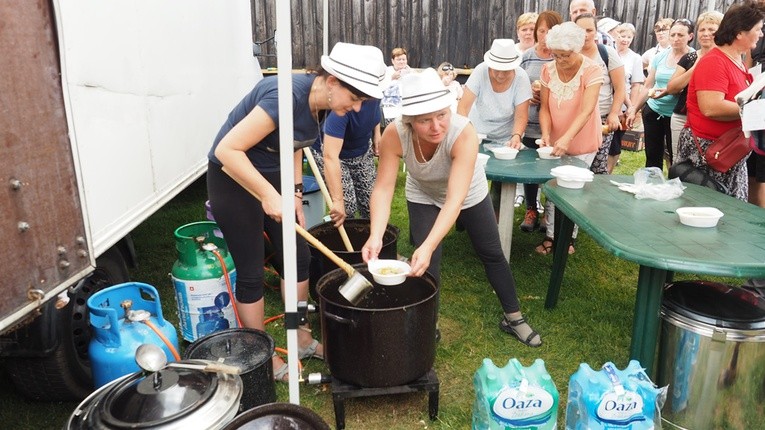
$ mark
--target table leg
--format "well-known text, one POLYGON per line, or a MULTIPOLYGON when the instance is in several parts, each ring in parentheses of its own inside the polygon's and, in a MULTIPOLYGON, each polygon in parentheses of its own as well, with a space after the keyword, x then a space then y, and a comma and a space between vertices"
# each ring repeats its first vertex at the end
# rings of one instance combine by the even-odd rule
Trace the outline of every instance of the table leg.
POLYGON ((556 207, 555 238, 554 255, 550 281, 544 308, 551 309, 556 306, 563 278, 565 267, 567 262, 569 245, 573 234, 574 224, 572 220, 556 207))
POLYGON ((652 375, 660 325, 660 309, 664 283, 668 275, 666 270, 640 265, 635 306, 632 337, 630 349, 630 358, 639 361, 649 375, 652 375))
POLYGON ((516 184, 511 182, 505 182, 501 184, 500 201, 500 207, 498 221, 498 225, 500 241, 504 255, 509 263, 510 257, 512 240, 514 217, 514 204, 516 189, 516 184))

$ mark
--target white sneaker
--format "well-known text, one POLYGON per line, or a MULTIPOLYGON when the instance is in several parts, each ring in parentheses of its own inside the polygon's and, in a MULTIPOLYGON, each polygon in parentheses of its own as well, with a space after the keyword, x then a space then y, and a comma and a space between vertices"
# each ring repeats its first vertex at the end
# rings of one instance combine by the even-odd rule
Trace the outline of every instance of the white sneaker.
POLYGON ((514 203, 514 207, 519 207, 524 203, 525 199, 524 195, 517 195, 515 198, 514 203))

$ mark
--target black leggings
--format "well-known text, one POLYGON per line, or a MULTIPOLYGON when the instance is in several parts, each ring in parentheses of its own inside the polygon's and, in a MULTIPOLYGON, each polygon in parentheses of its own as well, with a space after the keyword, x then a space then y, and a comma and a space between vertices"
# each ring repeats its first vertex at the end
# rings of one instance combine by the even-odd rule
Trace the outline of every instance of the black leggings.
MULTIPOLYGON (((260 202, 225 173, 218 164, 210 162, 208 166, 207 180, 208 194, 213 215, 225 239, 237 270, 236 291, 236 299, 242 303, 254 303, 263 298, 265 247, 264 231, 275 250, 273 265, 283 278, 282 233, 282 225, 265 215, 260 202)), ((299 282, 308 279, 310 256, 310 252, 306 241, 298 236, 296 245, 297 259, 297 277, 299 282)), ((280 188, 280 172, 260 172, 279 192, 280 188)))
MULTIPOLYGON (((464 227, 479 258, 483 264, 488 279, 498 298, 505 313, 519 312, 520 307, 516 292, 515 281, 509 265, 503 254, 491 199, 487 194, 485 199, 473 207, 461 210, 458 220, 464 227)), ((411 238, 415 247, 419 247, 430 232, 440 211, 436 205, 420 204, 407 201, 409 216, 411 238)), ((440 284, 440 265, 442 253, 442 244, 439 244, 432 254, 428 270, 440 284)))
POLYGON ((644 127, 645 151, 646 158, 645 167, 654 167, 663 168, 663 159, 665 151, 669 154, 670 165, 672 164, 673 156, 672 151, 671 130, 670 126, 671 116, 667 117, 661 115, 653 111, 647 104, 643 106, 642 116, 644 127))

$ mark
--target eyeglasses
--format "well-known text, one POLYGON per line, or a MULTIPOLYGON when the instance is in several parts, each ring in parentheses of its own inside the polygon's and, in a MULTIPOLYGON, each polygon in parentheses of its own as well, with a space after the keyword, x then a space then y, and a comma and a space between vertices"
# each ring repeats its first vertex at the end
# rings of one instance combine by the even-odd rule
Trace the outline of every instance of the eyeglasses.
POLYGON ((654 28, 654 32, 662 32, 669 31, 670 28, 668 27, 663 27, 655 26, 654 28))
POLYGON ((449 71, 453 71, 454 69, 453 65, 448 64, 441 67, 441 70, 446 72, 449 71))
POLYGON ((679 19, 678 19, 673 22, 672 25, 673 26, 678 23, 689 27, 693 25, 691 21, 687 19, 683 18, 679 19))

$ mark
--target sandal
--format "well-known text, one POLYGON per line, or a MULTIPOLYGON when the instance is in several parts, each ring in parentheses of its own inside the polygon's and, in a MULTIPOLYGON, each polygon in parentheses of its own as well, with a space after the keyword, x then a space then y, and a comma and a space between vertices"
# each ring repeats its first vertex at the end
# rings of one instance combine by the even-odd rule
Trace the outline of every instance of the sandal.
POLYGON ((302 360, 308 358, 315 358, 319 360, 324 360, 324 355, 317 353, 317 348, 319 345, 319 341, 314 338, 309 345, 304 348, 298 348, 298 358, 302 360))
POLYGON ((540 245, 535 248, 535 252, 542 255, 550 255, 553 251, 554 242, 553 238, 545 237, 540 245))
MULTIPOLYGON (((301 359, 312 358, 312 357, 320 360, 324 360, 323 354, 316 352, 320 344, 318 340, 312 338, 311 341, 307 346, 302 348, 298 346, 298 358, 301 359)), ((312 330, 306 325, 302 325, 298 327, 298 329, 311 334, 312 330)))
MULTIPOLYGON (((539 254, 544 255, 548 255, 554 252, 554 239, 549 237, 545 237, 540 245, 535 248, 535 251, 539 254)), ((575 254, 574 239, 572 239, 568 249, 568 255, 575 254)))
MULTIPOLYGON (((279 382, 288 382, 289 380, 288 375, 289 371, 289 367, 287 362, 283 362, 283 363, 278 369, 274 369, 274 381, 279 382)), ((273 356, 277 356, 276 352, 273 356)))
POLYGON ((500 329, 509 334, 513 335, 522 343, 530 347, 538 347, 542 345, 541 337, 536 331, 531 328, 523 317, 519 319, 510 321, 505 317, 503 317, 499 324, 500 329), (515 328, 525 324, 531 331, 529 335, 523 340, 515 328), (533 343, 532 341, 535 337, 539 337, 539 343, 533 343))

